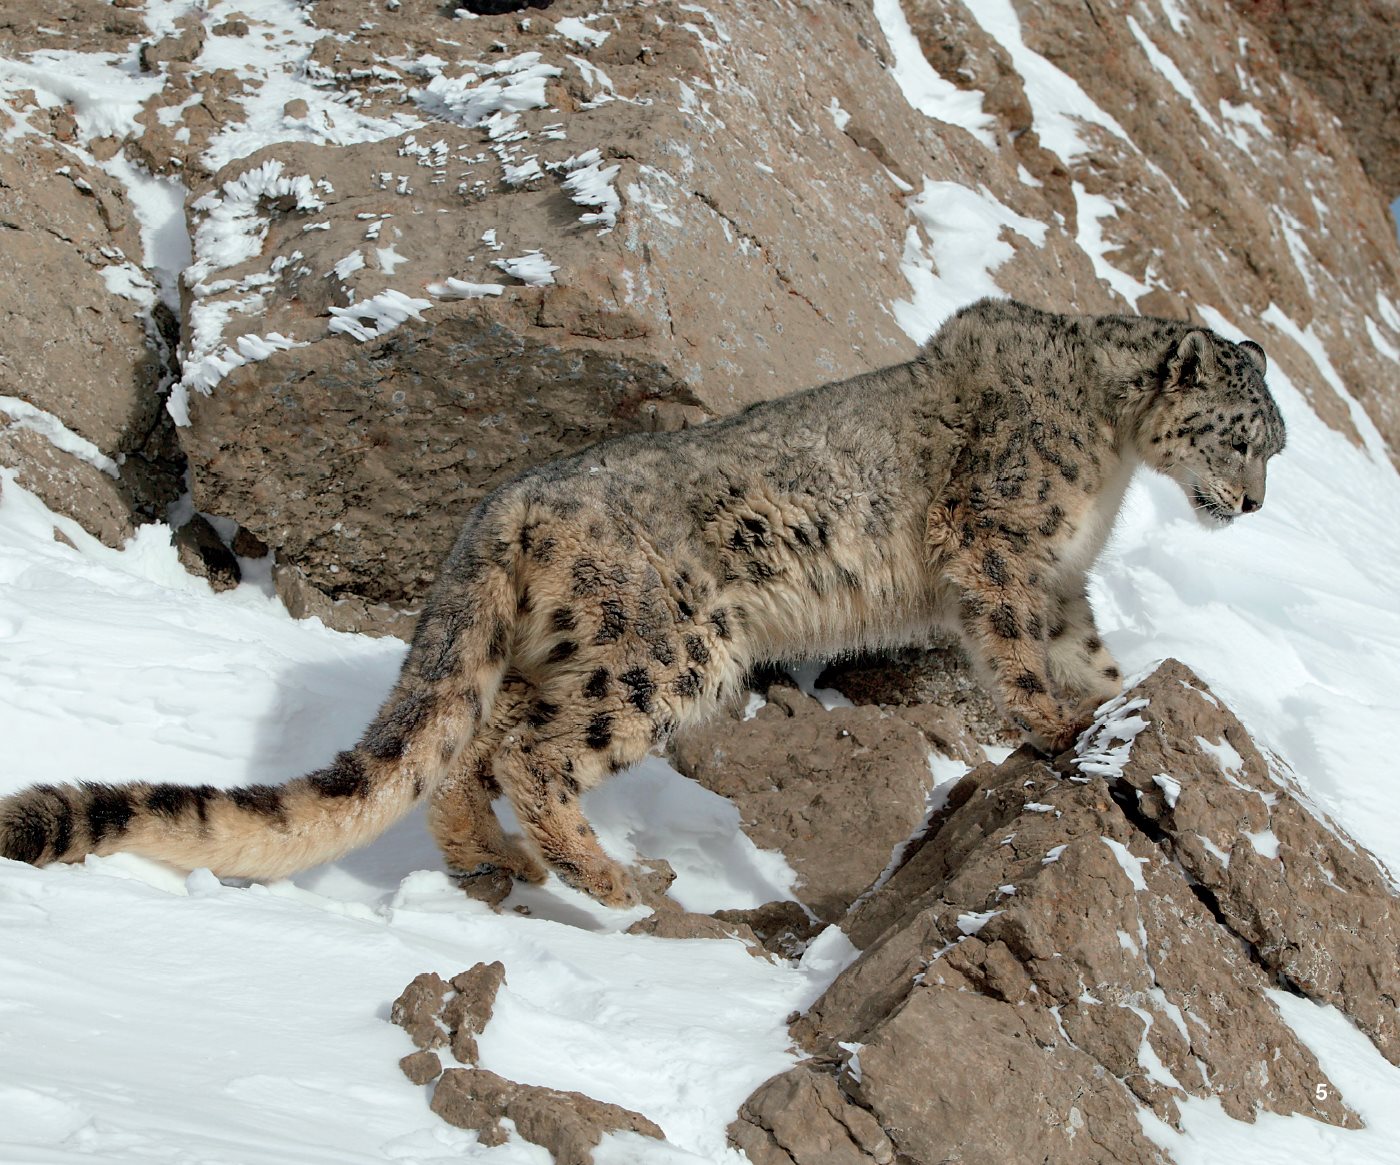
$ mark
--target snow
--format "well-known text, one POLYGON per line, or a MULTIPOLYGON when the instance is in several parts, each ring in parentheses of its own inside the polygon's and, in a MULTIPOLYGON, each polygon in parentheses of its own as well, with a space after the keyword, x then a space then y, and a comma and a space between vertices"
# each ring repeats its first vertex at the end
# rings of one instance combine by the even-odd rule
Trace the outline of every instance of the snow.
POLYGON ((562 164, 569 177, 561 184, 576 204, 598 208, 580 217, 580 223, 587 225, 598 224, 600 234, 609 232, 616 224, 621 205, 621 201, 614 184, 621 165, 604 166, 599 149, 592 149, 580 155, 571 157, 562 164))
POLYGON ((595 29, 584 23, 584 19, 596 19, 596 17, 587 17, 582 19, 575 17, 564 17, 555 22, 555 31, 560 35, 567 38, 577 44, 587 47, 597 47, 602 45, 611 34, 609 30, 595 29))
MULTIPOLYGON (((904 14, 900 0, 874 0, 874 10, 894 59, 891 71, 909 105, 920 113, 948 124, 963 128, 989 149, 996 149, 995 118, 984 112, 982 93, 962 90, 937 74, 924 56, 904 14)), ((838 128, 845 128, 838 114, 838 128)))
POLYGON ((554 283, 553 272, 558 270, 558 265, 552 263, 538 250, 528 252, 522 256, 504 259, 492 260, 492 264, 509 275, 528 285, 540 286, 554 283))
POLYGON ((101 452, 95 444, 68 428, 58 417, 21 399, 8 396, 0 396, 0 412, 9 417, 9 424, 3 427, 30 430, 42 436, 53 446, 97 468, 114 479, 119 476, 119 469, 115 461, 101 452))
MULTIPOLYGON (((753 958, 738 940, 671 941, 619 933, 635 915, 605 910, 555 881, 520 895, 500 915, 465 898, 443 874, 420 815, 343 861, 270 886, 226 886, 204 872, 185 878, 129 854, 44 870, 0 862, 0 981, 6 984, 0 1039, 1 1160, 237 1160, 241 1165, 461 1158, 523 1163, 540 1157, 517 1143, 488 1153, 437 1119, 395 1065, 411 1046, 385 1019, 389 1002, 422 969, 451 974, 486 958, 505 962, 508 981, 481 1044, 484 1066, 528 1082, 575 1089, 643 1111, 664 1126, 675 1148, 637 1159, 728 1161, 723 1129, 752 1087, 793 1062, 784 1017, 809 1003, 856 954, 839 929, 822 933, 799 965, 753 958)), ((68 519, 52 515, 5 470, 0 502, 0 672, 9 697, 0 711, 9 759, 2 788, 83 775, 118 781, 158 775, 223 784, 280 780, 324 762, 355 738, 390 684, 405 649, 398 642, 331 633, 314 620, 293 622, 275 599, 250 584, 220 596, 182 570, 162 527, 148 525, 123 553, 104 548, 68 519), (55 526, 78 547, 54 541, 55 526)), ((678 872, 674 895, 690 909, 749 906, 788 895, 795 876, 780 855, 757 850, 740 832, 736 807, 652 759, 588 795, 587 811, 610 851, 667 858, 678 872)))
POLYGON ((425 88, 412 91, 411 97, 427 114, 468 127, 481 125, 494 115, 546 107, 545 84, 551 78, 561 75, 560 68, 543 62, 538 52, 527 52, 491 65, 480 66, 482 73, 468 72, 459 77, 450 78, 440 73, 432 78, 425 88))
POLYGON ((1130 136, 1116 120, 1093 101, 1074 80, 1024 43, 1019 18, 1010 0, 979 0, 967 8, 973 19, 1006 50, 1022 80, 1025 91, 1033 109, 1034 125, 1041 143, 1067 163, 1089 154, 1094 146, 1084 135, 1084 125, 1093 125, 1131 144, 1130 136))
POLYGON ((1105 256, 1109 246, 1103 235, 1102 219, 1117 217, 1119 208, 1105 196, 1090 193, 1077 180, 1072 186, 1078 212, 1076 242, 1090 257, 1096 274, 1131 305, 1135 305, 1138 298, 1150 291, 1150 287, 1110 263, 1105 256))
POLYGON ((328 331, 345 333, 362 342, 387 334, 411 318, 421 319, 421 313, 432 306, 431 300, 413 297, 393 289, 388 289, 370 298, 344 308, 330 307, 331 320, 328 331))
POLYGON ((1038 247, 1045 243, 1047 225, 1013 212, 984 188, 975 191, 959 184, 925 179, 921 192, 906 202, 917 223, 908 227, 901 268, 912 289, 912 298, 891 305, 898 325, 917 343, 927 339, 956 310, 984 296, 1005 294, 992 277, 992 273, 1015 254, 1013 245, 1002 238, 1006 229, 1016 232, 1038 247))
POLYGON ((1135 857, 1121 842, 1105 837, 1099 838, 1112 852, 1119 865, 1135 890, 1141 892, 1145 892, 1149 889, 1141 869, 1151 859, 1135 857))
POLYGON ((1164 800, 1168 808, 1175 808, 1181 792, 1181 785, 1179 781, 1167 774, 1158 774, 1153 776, 1153 781, 1162 791, 1164 800))

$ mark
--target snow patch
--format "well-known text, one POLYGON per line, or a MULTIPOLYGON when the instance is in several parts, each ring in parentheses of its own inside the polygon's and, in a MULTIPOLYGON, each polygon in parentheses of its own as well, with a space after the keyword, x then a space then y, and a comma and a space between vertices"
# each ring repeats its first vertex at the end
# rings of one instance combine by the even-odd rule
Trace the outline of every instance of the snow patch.
POLYGON ((421 320, 421 312, 433 306, 430 300, 411 297, 393 289, 388 289, 367 300, 344 308, 333 307, 329 309, 332 316, 328 331, 348 334, 361 343, 390 332, 411 318, 421 320))

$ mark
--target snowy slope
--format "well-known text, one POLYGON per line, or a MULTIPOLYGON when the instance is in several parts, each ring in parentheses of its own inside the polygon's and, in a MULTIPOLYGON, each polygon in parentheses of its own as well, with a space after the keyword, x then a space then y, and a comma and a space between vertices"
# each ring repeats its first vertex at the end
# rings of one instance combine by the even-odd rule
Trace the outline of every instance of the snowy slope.
MULTIPOLYGON (((359 854, 272 886, 223 885, 203 871, 184 878, 130 856, 41 871, 0 862, 0 1162, 543 1162, 548 1155, 519 1141, 489 1150, 438 1120, 394 1064, 410 1045, 386 1020, 389 1003, 418 971, 452 974, 484 958, 504 961, 508 980, 481 1046, 484 1066, 519 1080, 573 1089, 645 1112, 668 1132, 668 1148, 618 1137, 598 1156, 601 1162, 741 1161, 724 1143, 724 1128, 752 1087, 791 1062, 784 1017, 811 1000, 851 954, 840 934, 828 931, 799 966, 772 966, 733 942, 664 940, 620 934, 636 915, 604 911, 557 883, 516 894, 502 915, 467 900, 445 879, 421 821, 411 818, 359 854)), ((280 780, 315 767, 355 738, 391 682, 402 647, 293 621, 253 583, 219 597, 182 571, 161 528, 146 528, 123 553, 107 550, 0 474, 0 733, 7 745, 0 794, 39 780, 165 778, 226 784, 280 780)), ((1400 717, 1400 481, 1373 437, 1361 450, 1318 422, 1295 387, 1276 371, 1269 378, 1290 425, 1289 450, 1274 464, 1266 509, 1226 533, 1201 530, 1174 485, 1140 480, 1095 579, 1094 597, 1109 644, 1130 673, 1172 654, 1193 666, 1351 833, 1400 871, 1400 810, 1393 793, 1391 742, 1400 717)), ((651 760, 591 796, 587 809, 613 853, 667 858, 681 873, 673 894, 693 909, 754 905, 789 893, 791 870, 741 837, 734 808, 651 760)), ((1283 996, 1278 1003, 1371 1127, 1347 1133, 1296 1117, 1240 1126, 1200 1100, 1184 1103, 1186 1133, 1148 1129, 1183 1162, 1400 1161, 1399 1075, 1335 1013, 1283 996)), ((973 189, 929 182, 913 200, 904 260, 911 295, 890 309, 920 339, 959 305, 994 290, 1008 230, 1036 243, 1046 229, 973 189)), ((1026 54, 1005 4, 974 6, 1029 78, 1045 141, 1069 155, 1080 147, 1074 125, 1108 117, 1026 54)), ((141 95, 126 67, 68 60, 37 61, 8 80, 69 97, 88 118, 128 118, 141 95)), ((981 132, 982 110, 918 66, 896 3, 877 3, 914 106, 981 132)), ((155 232, 148 259, 166 290, 189 245, 168 231, 179 201, 158 185, 144 188, 155 232)), ((260 146, 260 107, 219 146, 232 156, 260 146)), ((278 85, 261 96, 269 110, 317 91, 278 85)), ((1080 239, 1110 283, 1121 283, 1091 233, 1080 239)), ((341 122, 345 134, 375 136, 399 127, 341 122)), ((1251 321, 1213 317, 1225 335, 1247 335, 1251 321)), ((276 0, 255 0, 263 16, 292 9, 276 0)))

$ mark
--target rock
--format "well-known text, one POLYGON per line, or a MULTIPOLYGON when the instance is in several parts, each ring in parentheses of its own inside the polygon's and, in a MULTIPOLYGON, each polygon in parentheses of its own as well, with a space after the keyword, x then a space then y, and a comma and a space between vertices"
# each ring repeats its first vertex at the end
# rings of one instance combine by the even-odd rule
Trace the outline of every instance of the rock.
POLYGON ((520 1136, 549 1150, 557 1165, 593 1165, 593 1152, 604 1134, 616 1131, 633 1132, 660 1140, 665 1136, 659 1127, 639 1113, 580 1094, 515 1083, 482 1069, 448 1069, 440 1078, 431 1101, 432 1110, 453 1126, 479 1131, 483 1145, 503 1144, 506 1138, 502 1118, 511 1120, 520 1136))
POLYGON ((942 754, 974 764, 982 759, 979 743, 1014 747, 1020 743, 1020 734, 1005 721, 993 700, 976 679, 961 647, 949 638, 939 637, 936 644, 925 647, 911 647, 880 655, 861 655, 832 663, 817 677, 816 687, 835 689, 857 704, 893 705, 906 709, 900 715, 916 721, 918 726, 942 754))
POLYGON ((442 1064, 437 1054, 431 1051, 421 1050, 405 1056, 399 1061, 400 1068, 411 1082, 420 1086, 428 1084, 442 1074, 442 1064))
POLYGON ((439 1017, 452 987, 434 972, 424 972, 414 979, 392 1005, 390 1015, 391 1021, 404 1029, 419 1049, 430 1050, 446 1045, 451 1034, 439 1017))
POLYGON ((1352 1128, 1360 1121, 1268 998, 1279 983, 1347 1012, 1385 1055, 1395 1060, 1396 891, 1379 864, 1308 806, 1286 775, 1269 769, 1229 711, 1183 666, 1170 660, 1106 710, 1059 772, 1030 749, 967 773, 885 883, 861 897, 841 924, 861 953, 792 1029, 814 1058, 753 1093, 729 1135, 756 1162, 880 1161, 876 1150, 846 1132, 868 1117, 883 1130, 900 1162, 1161 1162, 1167 1158, 1142 1135, 1139 1106, 1174 1125, 1185 1097, 1214 1097, 1234 1119, 1251 1121, 1258 1111, 1293 1112, 1352 1128), (910 1073, 916 1063, 938 1063, 938 1072, 910 1073))
POLYGON ((750 955, 760 958, 767 957, 768 951, 753 930, 745 923, 722 920, 713 916, 675 909, 659 910, 629 926, 626 934, 647 935, 669 939, 736 939, 744 944, 750 955))
POLYGON ((847 1101, 831 1076, 801 1065, 764 1083, 742 1106, 737 1120, 729 1127, 730 1142, 746 1153, 754 1165, 888 1165, 897 1158, 888 1136, 869 1112, 847 1101))
POLYGON ((452 1054, 461 1063, 474 1066, 478 1061, 478 1051, 475 1037, 483 1032, 492 1015, 497 993, 504 980, 505 970, 502 963, 495 961, 489 964, 481 963, 453 977, 451 984, 456 992, 442 1009, 441 1018, 450 1033, 452 1054))
POLYGON ((1283 68, 1307 85, 1338 118, 1342 129, 1354 143, 1361 162, 1387 203, 1400 196, 1400 127, 1394 112, 1400 107, 1400 71, 1396 70, 1394 46, 1400 39, 1400 6, 1393 0, 1359 0, 1321 5, 1303 0, 1269 0, 1265 3, 1236 0, 1235 7, 1265 36, 1283 68))
POLYGON ((1336 1006, 1346 1013, 1392 1063, 1400 1064, 1400 957, 1400 905, 1392 876, 1300 793, 1277 758, 1263 756, 1235 717, 1186 666, 1168 660, 1133 695, 1149 702, 1133 713, 1148 722, 1135 736, 1121 778, 1134 795, 1122 797, 1128 812, 1186 871, 1209 906, 1231 931, 1250 944, 1264 969, 1311 999, 1336 1006))
POLYGON ((682 730, 673 745, 676 768, 738 804, 745 831, 758 847, 779 849, 803 879, 797 891, 804 903, 821 919, 834 922, 889 863, 892 855, 922 824, 932 776, 929 766, 930 741, 909 721, 874 707, 823 709, 820 703, 792 688, 770 687, 768 703, 749 721, 721 719, 682 730))
POLYGON ((5 320, 6 342, 0 357, 0 424, 13 417, 0 436, 0 463, 17 468, 20 482, 57 511, 68 514, 108 545, 119 546, 132 531, 134 522, 159 517, 181 489, 182 458, 169 439, 171 428, 161 397, 162 347, 154 285, 140 266, 143 242, 124 189, 110 175, 71 152, 31 134, 8 143, 0 152, 0 189, 4 189, 4 247, 0 249, 0 317, 5 320), (18 400, 22 405, 3 408, 3 397, 18 400), (39 414, 19 416, 26 404, 39 414))
MULTIPOLYGON (((332 598, 311 584, 304 573, 297 567, 278 562, 273 565, 272 580, 277 594, 293 617, 301 619, 316 617, 331 629, 377 636, 393 636, 406 640, 410 639, 417 617, 417 610, 403 610, 389 604, 368 602, 355 596, 332 598)), ((250 538, 267 550, 266 544, 250 533, 250 538)))
POLYGON ((190 573, 206 578, 214 590, 221 591, 236 587, 240 579, 240 569, 234 553, 225 545, 207 519, 196 513, 190 520, 173 533, 173 541, 181 562, 190 573))
POLYGON ((790 959, 800 958, 810 940, 824 929, 824 924, 812 918, 800 903, 793 901, 774 901, 752 909, 717 910, 712 917, 722 922, 740 925, 750 930, 769 952, 790 959))
POLYGON ((142 69, 149 72, 158 71, 161 66, 176 62, 190 63, 194 61, 203 49, 205 34, 201 13, 191 13, 176 20, 176 32, 157 41, 144 44, 138 54, 142 69))

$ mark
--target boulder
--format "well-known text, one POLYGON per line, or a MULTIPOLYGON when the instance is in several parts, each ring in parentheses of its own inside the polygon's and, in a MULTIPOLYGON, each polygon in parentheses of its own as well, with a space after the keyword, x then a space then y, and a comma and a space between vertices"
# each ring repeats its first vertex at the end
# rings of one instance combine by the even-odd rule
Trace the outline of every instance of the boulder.
POLYGON ((767 703, 749 720, 720 719, 684 729, 673 744, 674 762, 679 770, 738 805, 744 830, 759 848, 779 849, 802 878, 795 893, 816 916, 828 922, 840 919, 853 901, 888 867, 900 848, 926 819, 928 794, 933 784, 930 753, 961 750, 969 759, 978 745, 961 735, 925 733, 909 718, 875 706, 826 709, 816 700, 790 687, 770 686, 767 703))
MULTIPOLYGON (((110 546, 120 546, 138 521, 159 517, 179 493, 182 462, 163 402, 165 341, 158 317, 170 318, 144 268, 140 230, 123 185, 80 154, 36 135, 20 137, 0 150, 0 187, 5 193, 0 243, 0 319, 4 320, 6 342, 0 356, 0 464, 16 469, 18 482, 110 546)), ((36 107, 31 116, 59 130, 62 121, 36 107)))
POLYGON ((1291 777, 1263 759, 1230 711, 1186 667, 1170 660, 1106 708, 1075 749, 1052 764, 1029 749, 966 774, 890 878, 860 898, 840 924, 862 953, 792 1027, 812 1058, 760 1088, 745 1102, 730 1138, 756 1162, 989 1162, 1163 1162, 1167 1156, 1143 1135, 1140 1107, 1176 1126, 1186 1097, 1213 1098, 1233 1118, 1251 1122, 1258 1112, 1299 1113, 1351 1128, 1360 1121, 1268 997, 1279 985, 1341 1009, 1395 1061, 1396 921, 1400 900, 1386 870, 1313 808, 1291 777))

